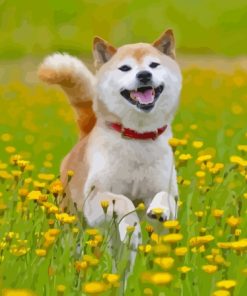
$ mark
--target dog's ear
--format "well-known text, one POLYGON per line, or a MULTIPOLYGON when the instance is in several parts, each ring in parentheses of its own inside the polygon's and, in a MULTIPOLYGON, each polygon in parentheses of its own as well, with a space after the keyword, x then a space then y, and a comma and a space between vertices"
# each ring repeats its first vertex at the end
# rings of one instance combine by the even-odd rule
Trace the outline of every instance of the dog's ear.
POLYGON ((94 61, 96 69, 98 69, 105 63, 110 60, 117 50, 114 46, 110 45, 108 42, 101 38, 96 36, 93 41, 93 49, 94 61))
POLYGON ((160 51, 165 54, 169 56, 174 59, 175 59, 175 41, 174 37, 173 32, 170 28, 169 30, 165 31, 158 39, 154 41, 152 45, 160 51))

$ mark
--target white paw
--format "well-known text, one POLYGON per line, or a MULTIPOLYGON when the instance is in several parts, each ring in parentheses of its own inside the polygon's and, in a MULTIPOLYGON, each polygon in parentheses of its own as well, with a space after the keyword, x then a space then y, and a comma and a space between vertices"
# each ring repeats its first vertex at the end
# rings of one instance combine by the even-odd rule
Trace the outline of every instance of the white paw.
POLYGON ((156 194, 148 208, 147 212, 147 216, 152 219, 155 219, 161 222, 168 220, 171 220, 176 218, 176 210, 177 208, 175 199, 173 197, 169 196, 167 192, 160 192, 156 194))
POLYGON ((172 219, 171 218, 171 212, 169 208, 168 207, 164 207, 160 206, 156 208, 153 208, 149 207, 147 211, 147 216, 152 219, 155 219, 161 222, 172 219))

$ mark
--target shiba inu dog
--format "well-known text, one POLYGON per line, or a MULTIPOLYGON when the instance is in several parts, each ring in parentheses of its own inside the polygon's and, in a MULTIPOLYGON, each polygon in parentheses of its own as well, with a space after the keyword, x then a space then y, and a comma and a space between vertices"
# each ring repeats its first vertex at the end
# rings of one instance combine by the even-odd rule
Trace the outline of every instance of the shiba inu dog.
POLYGON ((116 48, 101 38, 95 37, 93 43, 93 51, 96 70, 96 75, 92 74, 80 60, 67 54, 55 54, 46 58, 39 68, 39 77, 46 82, 60 85, 68 96, 70 103, 76 112, 81 134, 80 140, 64 159, 61 166, 61 180, 66 183, 68 169, 76 172, 67 187, 67 198, 61 203, 64 207, 69 200, 76 204, 78 210, 82 211, 88 223, 92 226, 99 225, 104 219, 104 212, 101 206, 101 201, 109 201, 107 215, 111 218, 114 210, 119 220, 119 231, 121 240, 125 239, 127 227, 135 225, 132 241, 135 247, 140 241, 140 227, 134 204, 135 200, 143 200, 147 208, 147 216, 162 221, 169 219, 174 219, 177 215, 177 207, 176 202, 178 195, 177 183, 172 151, 167 141, 172 137, 171 122, 178 105, 182 79, 180 70, 175 58, 175 42, 172 30, 167 30, 153 44, 143 43, 131 44, 116 48))

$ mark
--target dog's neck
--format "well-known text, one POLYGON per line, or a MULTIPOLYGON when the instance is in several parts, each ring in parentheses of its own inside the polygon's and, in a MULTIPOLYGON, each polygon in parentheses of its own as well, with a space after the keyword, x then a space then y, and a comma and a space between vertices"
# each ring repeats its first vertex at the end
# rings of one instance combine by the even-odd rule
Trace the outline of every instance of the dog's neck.
POLYGON ((119 133, 121 133, 122 137, 130 139, 143 140, 155 140, 167 129, 167 125, 165 125, 155 130, 142 133, 139 133, 138 131, 127 128, 124 127, 121 123, 115 122, 111 122, 107 121, 106 124, 107 127, 114 130, 119 133))

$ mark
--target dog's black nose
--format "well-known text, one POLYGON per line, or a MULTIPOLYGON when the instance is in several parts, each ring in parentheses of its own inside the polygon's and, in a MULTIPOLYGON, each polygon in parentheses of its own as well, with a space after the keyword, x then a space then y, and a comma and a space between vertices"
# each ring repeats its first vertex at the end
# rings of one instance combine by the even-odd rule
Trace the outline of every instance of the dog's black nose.
POLYGON ((137 79, 141 82, 143 83, 147 83, 150 82, 150 81, 152 77, 152 73, 151 73, 148 71, 140 71, 142 72, 138 72, 136 75, 137 79))

